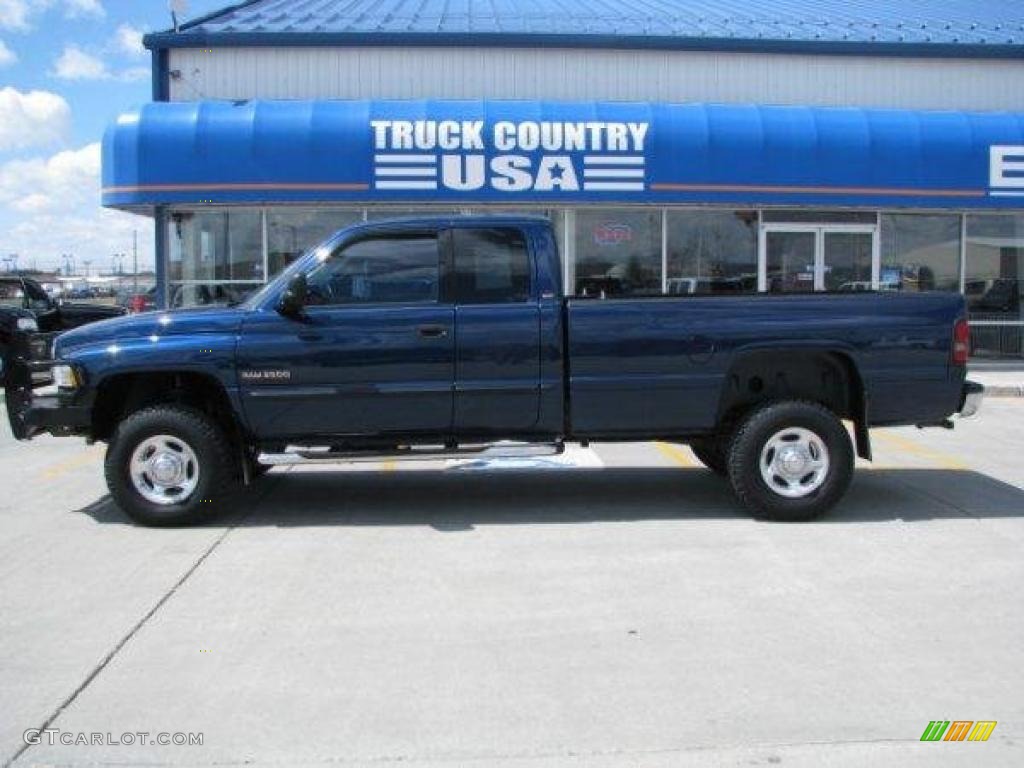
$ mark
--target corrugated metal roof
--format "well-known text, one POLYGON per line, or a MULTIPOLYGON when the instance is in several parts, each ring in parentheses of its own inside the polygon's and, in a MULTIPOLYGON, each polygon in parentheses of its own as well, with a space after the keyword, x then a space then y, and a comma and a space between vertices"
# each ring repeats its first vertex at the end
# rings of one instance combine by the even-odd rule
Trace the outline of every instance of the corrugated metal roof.
POLYGON ((937 55, 965 55, 964 47, 987 56, 1001 50, 1001 55, 1024 57, 1024 4, 1018 0, 731 0, 249 0, 184 25, 180 30, 149 35, 146 43, 154 48, 193 45, 419 44, 424 45, 560 45, 608 47, 701 48, 858 50, 887 48, 914 54, 934 49, 937 55))

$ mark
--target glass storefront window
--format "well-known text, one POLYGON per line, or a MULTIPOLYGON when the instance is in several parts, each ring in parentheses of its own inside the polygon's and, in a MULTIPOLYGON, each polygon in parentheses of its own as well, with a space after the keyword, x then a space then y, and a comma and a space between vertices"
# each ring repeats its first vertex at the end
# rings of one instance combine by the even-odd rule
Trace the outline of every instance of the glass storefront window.
POLYGON ((178 212, 172 215, 170 225, 170 248, 169 279, 173 282, 190 281, 251 281, 260 282, 264 281, 262 215, 258 209, 232 209, 227 211, 178 212))
POLYGON ((667 215, 667 292, 674 295, 695 294, 748 293, 757 291, 757 227, 758 217, 756 211, 670 210, 667 215))
POLYGON ((306 209, 278 208, 267 210, 268 269, 270 278, 277 274, 308 249, 315 246, 340 229, 363 220, 363 209, 306 209))
POLYGON ((1024 327, 1017 325, 1024 317, 1024 214, 1011 215, 969 215, 967 219, 965 294, 971 319, 993 324, 971 326, 973 353, 980 355, 1002 355, 1018 357, 1024 355, 1024 327))
POLYGON ((888 214, 882 214, 881 227, 879 288, 885 290, 920 291, 925 290, 959 291, 961 219, 958 215, 888 214))
POLYGON ((169 224, 168 303, 171 307, 218 304, 225 305, 240 301, 264 281, 262 212, 258 209, 232 209, 211 211, 179 212, 173 213, 169 224))
POLYGON ((661 211, 657 209, 578 209, 575 213, 575 294, 579 296, 603 296, 610 297, 627 295, 656 294, 661 293, 661 211))

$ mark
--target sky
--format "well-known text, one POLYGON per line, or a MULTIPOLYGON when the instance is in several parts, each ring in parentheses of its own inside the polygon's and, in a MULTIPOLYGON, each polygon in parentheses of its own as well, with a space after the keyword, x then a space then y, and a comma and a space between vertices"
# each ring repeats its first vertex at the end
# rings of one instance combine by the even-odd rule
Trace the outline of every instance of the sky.
MULTIPOLYGON (((151 99, 150 53, 142 47, 142 35, 171 27, 167 0, 0 0, 0 261, 0 269, 7 270, 12 254, 17 254, 17 267, 47 269, 64 265, 63 254, 73 255, 79 273, 88 259, 91 274, 112 269, 113 254, 127 254, 125 268, 130 270, 133 230, 138 232, 140 268, 153 265, 153 226, 150 218, 100 208, 100 144, 105 126, 119 114, 134 109, 151 99)), ((233 0, 190 0, 184 21, 232 4, 233 0)))

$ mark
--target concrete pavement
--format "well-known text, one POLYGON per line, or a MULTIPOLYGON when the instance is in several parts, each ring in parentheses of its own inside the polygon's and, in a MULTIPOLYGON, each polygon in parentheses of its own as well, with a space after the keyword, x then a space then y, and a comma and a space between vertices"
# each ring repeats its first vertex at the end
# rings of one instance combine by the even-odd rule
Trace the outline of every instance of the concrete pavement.
POLYGON ((540 766, 814 765, 1019 765, 1024 757, 1024 679, 1019 664, 1024 578, 1024 400, 993 400, 955 431, 878 430, 875 469, 862 468, 844 505, 818 524, 776 525, 752 521, 737 508, 722 481, 700 467, 686 448, 653 443, 576 449, 560 462, 534 461, 530 472, 508 465, 273 470, 229 518, 194 529, 157 531, 132 527, 105 496, 99 466, 102 452, 76 441, 44 439, 22 446, 0 438, 0 470, 6 492, 0 500, 0 763, 45 764, 540 766), (46 724, 67 733, 202 732, 203 746, 23 746, 22 731, 46 724), (987 743, 920 743, 929 719, 998 720, 987 743))

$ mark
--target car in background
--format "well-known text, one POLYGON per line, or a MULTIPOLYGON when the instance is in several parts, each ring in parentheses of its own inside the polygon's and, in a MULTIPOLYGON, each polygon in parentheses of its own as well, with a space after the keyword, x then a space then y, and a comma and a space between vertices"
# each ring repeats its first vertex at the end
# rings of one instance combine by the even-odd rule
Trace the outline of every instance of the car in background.
MULTIPOLYGON (((24 276, 6 275, 0 278, 0 381, 9 367, 12 344, 17 333, 36 334, 40 337, 32 343, 48 345, 58 333, 93 322, 120 316, 126 313, 122 308, 108 305, 80 304, 53 298, 36 280, 24 276)), ((48 383, 40 379, 34 380, 35 384, 48 383)))
POLYGON ((117 304, 125 309, 130 314, 136 314, 155 310, 157 307, 157 290, 155 286, 141 291, 123 290, 118 292, 116 300, 117 304))

